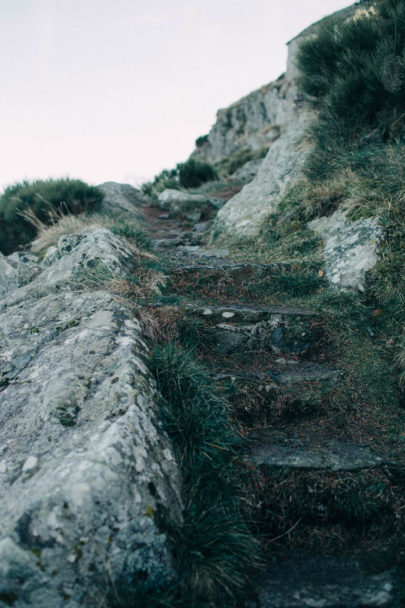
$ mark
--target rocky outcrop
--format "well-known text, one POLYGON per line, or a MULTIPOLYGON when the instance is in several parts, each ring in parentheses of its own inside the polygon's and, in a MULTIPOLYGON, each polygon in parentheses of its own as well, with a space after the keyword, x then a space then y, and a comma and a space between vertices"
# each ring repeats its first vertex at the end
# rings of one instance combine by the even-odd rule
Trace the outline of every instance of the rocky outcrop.
MULTIPOLYGON (((101 284, 90 292, 83 287, 87 272, 103 267, 123 278, 128 272, 136 273, 136 262, 122 241, 105 229, 93 227, 81 233, 61 237, 58 244, 45 259, 37 276, 25 286, 15 288, 0 305, 1 346, 0 357, 0 509, 0 606, 47 608, 90 606, 100 606, 109 587, 119 577, 156 581, 170 575, 173 566, 167 539, 157 527, 154 517, 160 507, 166 508, 175 522, 181 520, 180 480, 170 443, 161 429, 157 414, 155 383, 143 361, 147 351, 138 320, 126 306, 119 302, 101 284)), ((1 258, 7 278, 4 293, 11 289, 8 259, 1 258)))
POLYGON ((356 221, 349 221, 345 212, 337 210, 332 216, 319 218, 309 223, 308 227, 322 236, 324 244, 324 252, 326 276, 331 286, 341 289, 354 288, 364 292, 366 277, 366 272, 374 267, 378 259, 378 243, 383 239, 383 230, 375 218, 360 219, 356 221))
POLYGON ((302 176, 302 168, 310 148, 305 139, 305 132, 311 117, 310 113, 295 105, 295 120, 288 129, 271 147, 260 168, 255 179, 248 184, 219 211, 213 229, 214 234, 224 234, 232 237, 251 236, 258 232, 265 217, 275 210, 288 191, 302 176))
POLYGON ((294 100, 296 92, 290 80, 282 76, 276 81, 264 86, 224 109, 218 111, 216 121, 207 137, 203 139, 203 143, 193 152, 192 157, 199 160, 215 163, 230 154, 241 149, 259 150, 274 143, 283 132, 287 124, 294 120, 294 100))
POLYGON ((234 179, 243 183, 244 184, 251 182, 256 176, 263 162, 263 158, 259 159, 253 160, 247 162, 236 171, 233 175, 234 179))
POLYGON ((39 274, 41 270, 40 263, 38 256, 28 252, 15 252, 7 257, 0 253, 0 296, 4 297, 14 289, 29 282, 39 274))
MULTIPOLYGON (((255 92, 224 110, 219 111, 216 123, 201 146, 194 152, 194 156, 212 162, 238 148, 248 147, 255 150, 259 143, 263 146, 262 133, 277 127, 279 137, 269 140, 270 149, 253 180, 244 187, 241 192, 229 201, 220 212, 213 229, 213 235, 221 234, 235 238, 254 235, 258 230, 265 216, 275 211, 286 193, 301 177, 308 147, 304 140, 309 120, 315 116, 304 103, 296 83, 298 72, 296 65, 297 51, 302 40, 315 34, 319 27, 325 20, 323 19, 306 29, 288 43, 288 57, 286 74, 280 79, 255 92), (266 108, 267 128, 259 117, 263 103, 266 108), (245 112, 251 116, 250 120, 238 120, 238 115, 243 116, 245 112)), ((337 22, 352 18, 356 12, 368 7, 370 3, 365 0, 326 17, 337 22)))
POLYGON ((105 182, 97 187, 104 193, 104 198, 102 202, 101 211, 110 214, 131 214, 132 217, 136 216, 139 221, 143 219, 142 213, 140 213, 139 208, 144 206, 147 203, 141 191, 128 184, 122 184, 114 182, 105 182))

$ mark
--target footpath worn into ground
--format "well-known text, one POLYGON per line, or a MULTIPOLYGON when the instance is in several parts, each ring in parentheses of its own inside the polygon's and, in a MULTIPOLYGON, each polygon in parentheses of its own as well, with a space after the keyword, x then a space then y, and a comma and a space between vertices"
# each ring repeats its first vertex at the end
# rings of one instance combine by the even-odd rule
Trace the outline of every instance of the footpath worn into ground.
POLYGON ((167 265, 168 283, 163 296, 146 307, 169 331, 173 319, 181 320, 192 336, 200 359, 210 368, 221 387, 225 387, 233 408, 232 418, 244 442, 240 465, 246 472, 245 506, 252 516, 252 527, 262 546, 267 564, 252 582, 252 599, 245 604, 262 608, 388 606, 395 600, 397 582, 396 555, 401 545, 404 471, 400 443, 371 411, 350 411, 350 403, 337 408, 330 404, 346 380, 347 370, 339 366, 323 314, 291 304, 288 297, 271 300, 271 282, 286 270, 287 265, 279 263, 262 264, 233 259, 228 250, 208 248, 204 243, 204 225, 175 219, 157 207, 146 207, 147 230, 156 250, 167 265))

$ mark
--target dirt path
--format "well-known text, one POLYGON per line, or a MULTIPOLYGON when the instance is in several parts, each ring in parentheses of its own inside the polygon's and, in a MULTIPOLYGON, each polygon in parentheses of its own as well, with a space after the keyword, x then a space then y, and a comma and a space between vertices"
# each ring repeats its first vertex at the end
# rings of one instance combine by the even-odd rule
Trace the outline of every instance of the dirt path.
POLYGON ((404 472, 398 464, 398 456, 375 418, 368 412, 351 411, 349 402, 336 409, 332 397, 346 383, 347 371, 339 367, 328 339, 324 317, 312 311, 291 306, 288 298, 274 306, 263 303, 261 285, 271 286, 272 277, 283 272, 283 264, 251 264, 233 260, 227 251, 204 248, 202 234, 186 223, 172 218, 160 209, 149 207, 145 209, 148 232, 157 249, 170 263, 169 294, 181 301, 176 314, 198 320, 202 336, 198 354, 212 369, 217 378, 228 385, 236 421, 245 440, 243 466, 250 470, 249 508, 254 514, 253 528, 268 555, 269 565, 253 583, 258 603, 245 604, 262 608, 385 606, 391 605, 395 592, 395 563, 403 529, 400 518, 404 505, 404 472))

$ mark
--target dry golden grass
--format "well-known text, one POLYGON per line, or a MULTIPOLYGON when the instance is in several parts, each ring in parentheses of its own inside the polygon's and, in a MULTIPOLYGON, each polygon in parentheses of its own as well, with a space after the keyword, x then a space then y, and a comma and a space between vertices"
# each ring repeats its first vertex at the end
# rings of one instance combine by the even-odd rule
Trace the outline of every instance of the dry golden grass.
MULTIPOLYGON (((37 230, 37 238, 31 243, 31 248, 34 253, 42 253, 46 251, 49 246, 56 245, 61 236, 67 234, 78 233, 92 226, 96 226, 109 229, 120 220, 97 214, 90 216, 83 214, 78 215, 54 213, 52 216, 50 226, 44 223, 30 210, 23 213, 24 218, 32 224, 37 230)), ((153 254, 140 248, 130 239, 121 236, 120 238, 125 242, 132 253, 139 258, 152 260, 156 260, 156 256, 153 254)))
POLYGON ((47 225, 42 222, 31 212, 25 212, 24 217, 37 228, 38 232, 37 238, 32 242, 31 247, 32 251, 36 253, 40 253, 44 251, 49 247, 56 244, 61 236, 67 234, 77 233, 91 226, 96 225, 101 227, 105 226, 105 219, 100 216, 73 215, 69 214, 63 215, 53 215, 51 224, 47 225))
POLYGON ((161 289, 166 285, 167 277, 162 272, 152 271, 148 271, 146 272, 141 272, 138 283, 124 279, 113 279, 106 282, 107 289, 113 293, 136 299, 143 299, 152 295, 161 295, 161 289))

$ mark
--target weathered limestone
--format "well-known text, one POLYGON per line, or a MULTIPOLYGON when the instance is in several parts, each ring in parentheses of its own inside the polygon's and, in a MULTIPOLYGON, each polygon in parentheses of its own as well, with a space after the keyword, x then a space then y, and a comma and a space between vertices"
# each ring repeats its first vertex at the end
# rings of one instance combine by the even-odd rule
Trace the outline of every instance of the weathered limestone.
POLYGON ((128 184, 122 184, 114 182, 105 182, 97 187, 103 192, 104 196, 101 208, 103 212, 115 214, 119 213, 130 214, 133 218, 134 216, 141 221, 143 220, 143 214, 138 210, 146 204, 145 198, 141 191, 128 184))
POLYGON ((162 431, 157 415, 155 383, 143 361, 147 351, 138 321, 129 310, 103 289, 87 292, 80 289, 84 273, 102 263, 119 277, 136 270, 136 264, 122 241, 105 229, 95 228, 61 238, 41 273, 29 284, 16 289, 0 305, 0 511, 0 606, 47 608, 99 607, 111 582, 122 576, 160 581, 171 574, 173 565, 167 540, 157 527, 154 518, 158 508, 165 507, 175 522, 181 519, 180 476, 168 439, 162 431))
POLYGON ((25 285, 40 273, 41 269, 38 256, 27 252, 15 252, 7 257, 0 253, 0 297, 6 296, 14 289, 18 286, 25 285))
POLYGON ((216 121, 207 137, 206 141, 201 146, 196 148, 192 155, 195 159, 214 163, 234 152, 244 149, 258 150, 273 144, 283 132, 287 124, 294 120, 294 100, 296 96, 296 91, 290 79, 280 77, 279 79, 258 89, 230 106, 217 112, 216 121))
POLYGON ((97 269, 107 271, 117 276, 122 277, 135 269, 136 262, 127 245, 118 237, 105 228, 94 226, 77 233, 61 236, 58 242, 58 246, 49 248, 42 263, 43 271, 23 288, 16 289, 11 293, 10 298, 13 302, 23 300, 30 296, 37 297, 62 288, 66 289, 79 282, 84 280, 89 273, 97 271, 97 269))
POLYGON ((235 180, 240 181, 246 184, 252 181, 256 176, 263 162, 263 158, 259 159, 246 162, 243 166, 238 169, 232 176, 235 180))
POLYGON ((295 120, 284 133, 272 146, 260 167, 256 177, 235 196, 218 212, 213 229, 213 234, 222 234, 232 238, 244 236, 251 236, 258 232, 264 219, 269 213, 274 212, 290 188, 298 181, 302 174, 302 169, 310 148, 305 138, 305 133, 312 114, 296 106, 295 111, 295 120))
POLYGON ((308 224, 309 228, 321 235, 324 241, 324 250, 326 277, 331 285, 339 289, 355 288, 361 291, 365 289, 366 272, 375 266, 378 260, 378 244, 384 235, 382 227, 378 225, 377 219, 371 218, 349 221, 345 212, 338 210, 331 216, 315 219, 308 224))

